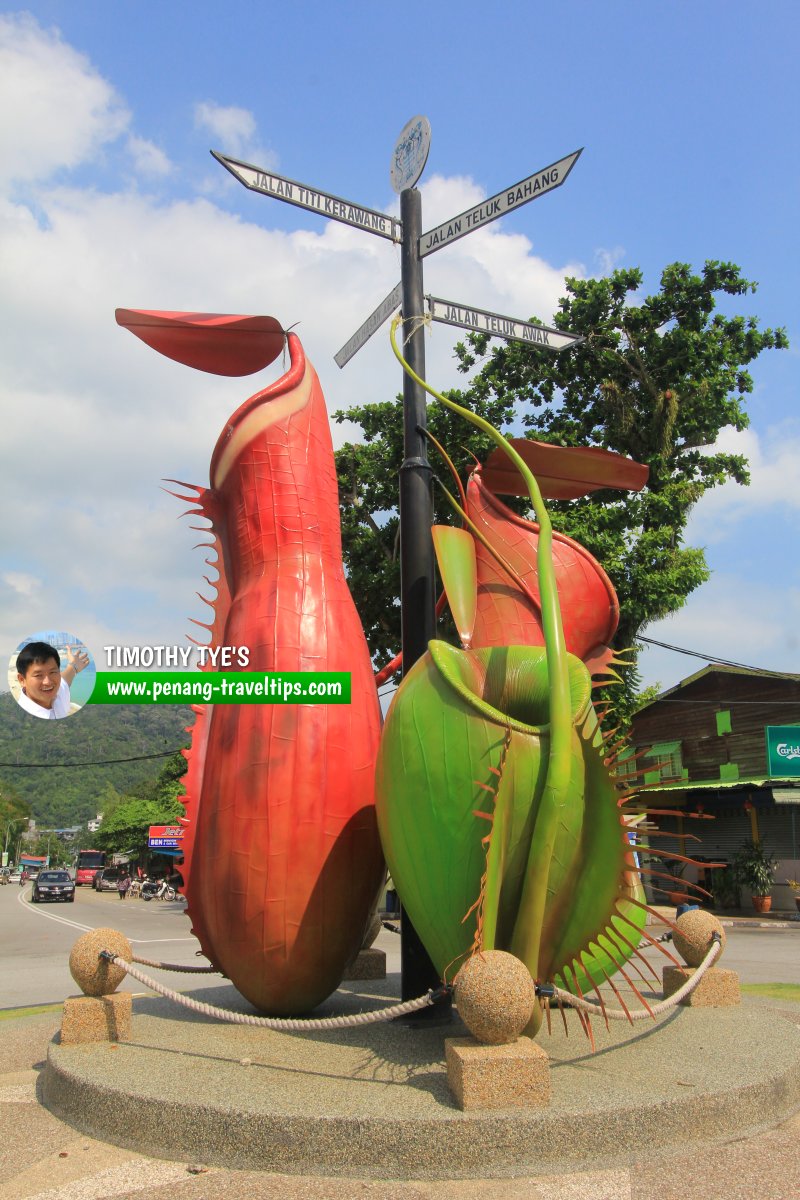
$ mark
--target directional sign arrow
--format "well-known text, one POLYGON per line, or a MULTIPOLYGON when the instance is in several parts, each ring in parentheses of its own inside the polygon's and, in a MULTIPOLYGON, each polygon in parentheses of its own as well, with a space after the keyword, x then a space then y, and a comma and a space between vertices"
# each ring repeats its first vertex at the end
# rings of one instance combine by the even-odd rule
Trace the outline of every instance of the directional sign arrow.
POLYGON ((508 188, 469 210, 422 235, 419 241, 419 254, 422 258, 479 227, 494 220, 563 184, 582 152, 580 149, 508 188))
POLYGON ((265 169, 230 158, 212 150, 212 155, 243 184, 250 189, 341 222, 397 242, 402 240, 402 227, 400 221, 386 214, 354 203, 273 173, 265 169))
POLYGON ((461 305, 428 295, 429 315, 435 321, 465 328, 477 333, 486 333, 509 340, 516 340, 557 351, 574 345, 584 340, 581 336, 568 333, 564 331, 491 312, 461 305))
POLYGON ((369 339, 392 313, 402 306, 402 283, 398 283, 395 287, 338 352, 333 358, 336 363, 341 369, 369 339))

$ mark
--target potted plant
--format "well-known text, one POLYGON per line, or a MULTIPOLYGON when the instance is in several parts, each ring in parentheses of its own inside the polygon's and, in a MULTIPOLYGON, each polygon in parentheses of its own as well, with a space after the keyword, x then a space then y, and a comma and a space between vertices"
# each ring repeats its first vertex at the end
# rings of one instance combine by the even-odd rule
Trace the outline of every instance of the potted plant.
POLYGON ((800 912, 800 880, 792 879, 786 879, 784 882, 791 888, 798 912, 800 912))
POLYGON ((773 884, 778 861, 765 850, 761 842, 748 838, 743 844, 733 861, 733 872, 737 883, 750 890, 754 909, 758 912, 769 912, 771 907, 770 891, 773 884))

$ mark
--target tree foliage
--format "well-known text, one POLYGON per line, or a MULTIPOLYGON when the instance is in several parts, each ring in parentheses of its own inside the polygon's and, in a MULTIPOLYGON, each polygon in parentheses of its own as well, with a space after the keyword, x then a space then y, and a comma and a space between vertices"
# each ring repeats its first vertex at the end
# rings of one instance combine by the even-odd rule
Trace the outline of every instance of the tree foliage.
MULTIPOLYGON (((357 422, 363 433, 362 443, 348 442, 336 452, 345 570, 377 666, 381 667, 400 650, 400 573, 398 495, 398 471, 404 458, 402 401, 400 397, 393 401, 377 402, 335 414, 335 420, 357 422)), ((428 430, 447 450, 464 480, 477 459, 485 458, 494 446, 488 437, 439 405, 432 405, 428 412, 428 430)), ((507 429, 514 419, 514 399, 489 396, 471 406, 499 429, 507 429)), ((439 523, 458 523, 440 488, 434 488, 434 518, 439 523)), ((452 492, 453 484, 432 446, 429 456, 435 472, 452 492)))
POLYGON ((137 785, 152 783, 166 760, 149 756, 171 751, 187 743, 185 728, 194 718, 188 706, 133 705, 88 705, 75 716, 55 722, 38 720, 25 713, 10 694, 0 695, 0 796, 13 791, 40 826, 61 828, 82 824, 113 806, 114 797, 131 793, 137 785))
MULTIPOLYGON (((692 507, 708 489, 729 480, 748 484, 747 460, 713 447, 724 428, 744 429, 749 422, 743 401, 754 386, 747 368, 763 350, 788 346, 785 330, 759 329, 756 317, 728 316, 718 310, 718 300, 743 296, 756 290, 734 264, 709 261, 698 275, 681 262, 665 267, 657 293, 641 297, 642 273, 637 269, 618 270, 605 279, 569 279, 554 324, 584 339, 559 355, 523 342, 490 347, 488 335, 473 335, 456 349, 462 371, 479 368, 467 390, 450 394, 506 432, 513 423, 537 440, 571 446, 600 446, 631 457, 649 467, 649 483, 639 495, 603 490, 575 502, 550 502, 554 527, 581 542, 605 568, 620 595, 621 618, 616 645, 632 647, 646 624, 676 611, 710 574, 702 549, 684 545, 684 531, 692 507)), ((382 403, 336 415, 361 425, 365 440, 337 452, 346 568, 373 654, 380 663, 399 647, 396 489, 398 468, 402 458, 402 418, 399 404, 382 403)), ((455 456, 460 473, 469 474, 471 453, 482 460, 488 446, 454 417, 432 406, 429 427, 455 456)), ((453 520, 437 501, 437 519, 453 520)))
POLYGON ((114 853, 143 858, 148 855, 148 832, 151 825, 174 824, 185 812, 178 796, 184 791, 180 780, 186 769, 186 760, 179 754, 175 754, 168 760, 156 779, 138 787, 135 794, 124 796, 104 818, 100 828, 92 837, 98 848, 114 853))
MULTIPOLYGON (((618 270, 606 279, 567 280, 567 296, 562 299, 554 324, 585 338, 574 350, 556 355, 515 343, 492 350, 468 395, 516 396, 527 402, 523 420, 532 438, 567 445, 597 445, 629 456, 650 467, 649 483, 640 494, 625 495, 606 490, 574 502, 551 505, 559 528, 585 545, 610 574, 622 601, 619 644, 630 645, 644 625, 677 610, 709 574, 703 550, 683 545, 683 534, 691 509, 707 489, 732 479, 744 485, 750 481, 744 457, 711 449, 722 428, 744 429, 749 424, 743 398, 754 389, 747 367, 764 349, 788 345, 784 330, 759 330, 756 318, 728 317, 717 311, 718 295, 740 296, 756 290, 733 263, 707 262, 698 276, 685 264, 676 263, 663 270, 660 292, 632 303, 642 283, 641 270, 618 270)), ((486 348, 486 338, 474 338, 472 350, 461 349, 462 366, 467 369, 486 348)))

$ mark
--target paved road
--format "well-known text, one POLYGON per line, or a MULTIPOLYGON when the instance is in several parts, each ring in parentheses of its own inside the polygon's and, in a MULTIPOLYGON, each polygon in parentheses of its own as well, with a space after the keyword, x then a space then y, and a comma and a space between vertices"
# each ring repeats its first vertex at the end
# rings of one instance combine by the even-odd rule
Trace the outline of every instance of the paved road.
MULTIPOLYGON (((55 903, 31 905, 29 886, 8 885, 0 888, 0 1009, 59 1002, 76 990, 68 969, 69 952, 76 939, 86 930, 104 927, 119 929, 130 939, 137 954, 145 957, 184 964, 205 962, 197 957, 199 946, 191 932, 184 903, 134 900, 119 901, 116 893, 97 893, 88 888, 77 889, 75 904, 55 903)), ((742 982, 800 982, 800 923, 796 922, 784 928, 753 929, 737 927, 727 928, 728 942, 722 965, 739 972, 742 982)), ((399 936, 383 930, 377 943, 387 954, 387 971, 399 972, 399 936)), ((128 979, 122 987, 140 993, 143 985, 128 979)), ((175 976, 157 973, 156 977, 175 987, 175 976)), ((202 980, 193 980, 193 987, 202 986, 202 980)), ((648 955, 654 963, 659 955, 648 955)))
MULTIPOLYGON (((198 943, 192 934, 183 901, 169 903, 137 900, 120 902, 116 893, 97 893, 86 887, 77 889, 75 903, 30 903, 30 886, 8 885, 0 888, 0 945, 2 949, 2 971, 0 975, 0 1009, 58 1002, 77 990, 67 967, 71 947, 80 935, 88 930, 106 927, 118 929, 130 939, 136 952, 145 957, 180 963, 197 962, 198 943)), ((141 985, 134 981, 125 981, 128 990, 141 991, 141 985)))

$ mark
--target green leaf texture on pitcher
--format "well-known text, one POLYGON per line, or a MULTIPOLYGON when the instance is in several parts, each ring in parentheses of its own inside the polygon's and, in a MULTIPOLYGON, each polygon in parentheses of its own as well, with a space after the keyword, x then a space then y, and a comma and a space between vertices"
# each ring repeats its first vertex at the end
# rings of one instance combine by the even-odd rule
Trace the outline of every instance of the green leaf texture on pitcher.
MULTIPOLYGON (((622 802, 590 699, 591 679, 583 663, 567 652, 552 551, 553 531, 538 483, 522 456, 487 421, 429 387, 405 362, 396 344, 397 317, 390 332, 393 350, 407 372, 436 399, 485 431, 523 478, 539 525, 537 556, 544 646, 497 646, 461 651, 436 641, 405 678, 392 705, 383 734, 377 767, 376 808, 384 851, 401 900, 440 974, 453 974, 470 952, 504 948, 523 961, 537 982, 556 981, 581 992, 610 978, 636 950, 645 909, 635 892, 640 886, 620 807, 622 802)), ((543 1015, 537 1006, 529 1031, 535 1034, 543 1015)))
POLYGON ((404 906, 440 974, 452 978, 472 949, 505 949, 518 954, 538 981, 554 980, 570 990, 588 990, 619 969, 639 941, 645 910, 629 902, 634 864, 591 702, 589 673, 578 659, 568 656, 571 723, 568 784, 558 814, 537 959, 532 962, 517 948, 525 943, 527 913, 522 902, 532 840, 546 800, 545 785, 550 744, 547 661, 543 647, 497 647, 464 652, 441 642, 431 642, 429 651, 412 669, 395 697, 384 728, 377 769, 377 813, 384 851, 404 906))

